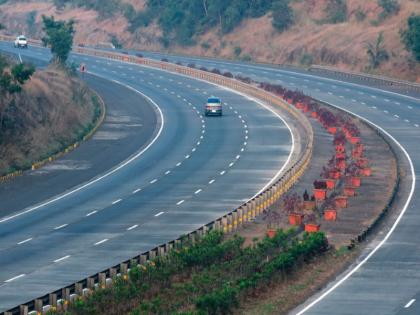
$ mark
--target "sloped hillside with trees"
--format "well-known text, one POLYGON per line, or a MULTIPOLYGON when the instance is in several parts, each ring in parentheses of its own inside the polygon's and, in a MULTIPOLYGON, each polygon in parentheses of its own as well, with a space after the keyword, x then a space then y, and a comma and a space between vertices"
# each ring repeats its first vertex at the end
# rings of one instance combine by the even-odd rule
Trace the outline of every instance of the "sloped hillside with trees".
POLYGON ((32 37, 40 37, 41 15, 54 15, 60 19, 76 19, 75 43, 101 45, 149 50, 165 50, 170 52, 276 63, 286 63, 305 66, 316 64, 332 65, 340 68, 395 76, 419 82, 420 67, 415 51, 418 46, 418 17, 420 13, 420 2, 416 0, 307 0, 234 0, 230 1, 214 0, 19 0, 3 0, 0 6, 0 18, 7 28, 7 32, 23 32, 32 37))

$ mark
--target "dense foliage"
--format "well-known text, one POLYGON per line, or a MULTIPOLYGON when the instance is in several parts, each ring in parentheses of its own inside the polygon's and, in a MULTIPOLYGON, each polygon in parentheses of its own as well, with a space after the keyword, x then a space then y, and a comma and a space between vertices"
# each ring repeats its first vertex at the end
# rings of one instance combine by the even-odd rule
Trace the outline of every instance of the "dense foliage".
POLYGON ((334 24, 337 23, 341 23, 346 21, 347 19, 347 4, 346 0, 330 0, 327 5, 326 8, 326 13, 327 17, 325 22, 334 24))
POLYGON ((407 21, 408 27, 406 30, 402 32, 402 38, 404 43, 409 51, 411 51, 415 59, 419 62, 420 62, 420 15, 411 15, 407 21))
POLYGON ((74 22, 75 21, 71 20, 67 22, 63 21, 56 21, 53 16, 50 17, 42 16, 43 24, 43 31, 45 32, 46 36, 42 38, 42 41, 45 46, 49 46, 53 55, 54 60, 61 64, 65 64, 71 50, 73 44, 74 28, 74 22))
POLYGON ((123 6, 120 2, 120 0, 53 0, 55 6, 59 9, 63 9, 67 5, 75 7, 82 7, 94 10, 98 12, 100 18, 106 18, 110 17, 119 11, 123 6))
POLYGON ((328 244, 325 236, 321 233, 298 235, 292 230, 286 232, 279 230, 273 239, 266 238, 246 248, 243 244, 244 240, 240 237, 236 237, 225 240, 221 232, 212 232, 194 244, 187 244, 170 252, 168 256, 156 259, 145 265, 131 268, 128 278, 121 277, 116 279, 113 287, 97 291, 86 300, 80 300, 73 306, 68 314, 124 314, 129 312, 133 315, 151 314, 229 314, 247 296, 254 295, 272 282, 280 282, 287 278, 287 274, 300 267, 315 256, 321 254, 327 250, 328 244))
POLYGON ((378 4, 382 9, 383 10, 380 14, 379 16, 379 20, 383 20, 393 15, 395 15, 399 12, 400 8, 400 4, 399 4, 398 0, 378 0, 378 4))
POLYGON ((211 27, 219 26, 222 34, 228 33, 241 23, 244 18, 253 18, 262 16, 273 9, 273 24, 278 30, 282 30, 288 27, 293 21, 293 14, 288 4, 288 0, 235 0, 231 1, 217 0, 148 0, 146 10, 137 13, 126 7, 125 14, 130 23, 132 31, 140 27, 149 25, 155 18, 163 31, 163 43, 167 45, 173 40, 180 44, 187 45, 194 43, 193 36, 202 34, 211 27))
POLYGON ((25 82, 29 80, 35 70, 32 65, 22 63, 13 65, 9 63, 7 59, 0 55, 0 143, 2 142, 5 129, 9 128, 11 124, 10 113, 14 110, 15 104, 15 95, 20 93, 25 82))

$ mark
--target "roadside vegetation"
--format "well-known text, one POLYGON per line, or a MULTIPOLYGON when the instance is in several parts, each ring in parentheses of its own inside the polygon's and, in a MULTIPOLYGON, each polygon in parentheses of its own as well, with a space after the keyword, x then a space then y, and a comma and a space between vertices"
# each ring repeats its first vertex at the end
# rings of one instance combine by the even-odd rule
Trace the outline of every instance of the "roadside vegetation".
POLYGON ((145 265, 132 268, 127 277, 116 277, 113 287, 99 289, 86 299, 80 299, 70 307, 66 314, 136 314, 230 314, 249 298, 255 298, 271 284, 278 284, 288 280, 290 275, 302 268, 319 255, 324 255, 329 249, 327 240, 323 233, 298 234, 292 229, 287 231, 278 230, 274 237, 257 240, 250 246, 244 246, 244 239, 237 235, 226 237, 220 231, 213 231, 194 243, 184 242, 183 246, 170 251, 167 256, 156 258, 145 265))
POLYGON ((402 40, 406 47, 406 49, 410 51, 417 62, 420 62, 420 15, 413 15, 408 18, 407 24, 407 29, 401 32, 401 36, 402 40))
POLYGON ((70 67, 66 63, 72 44, 74 32, 72 21, 68 22, 56 21, 52 18, 43 17, 45 36, 43 40, 45 45, 50 47, 54 56, 50 65, 44 70, 35 72, 35 68, 31 64, 23 63, 18 63, 14 60, 0 55, 0 176, 28 169, 34 164, 53 156, 79 141, 95 127, 101 115, 101 105, 99 100, 78 78, 75 74, 74 68, 70 67))

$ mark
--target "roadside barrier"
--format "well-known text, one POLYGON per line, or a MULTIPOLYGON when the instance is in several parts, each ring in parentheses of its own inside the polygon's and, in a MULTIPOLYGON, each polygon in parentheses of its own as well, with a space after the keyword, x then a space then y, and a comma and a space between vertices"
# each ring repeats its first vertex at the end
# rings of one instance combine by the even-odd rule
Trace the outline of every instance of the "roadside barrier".
POLYGON ((182 246, 186 241, 193 242, 211 230, 221 230, 227 233, 233 232, 246 223, 251 221, 272 205, 285 193, 290 189, 303 174, 311 160, 313 149, 313 131, 307 117, 295 108, 286 103, 278 97, 255 86, 215 74, 172 64, 121 54, 111 53, 78 47, 72 50, 77 53, 101 57, 133 63, 159 69, 192 77, 239 91, 249 96, 257 98, 269 104, 279 106, 294 119, 295 128, 294 133, 298 130, 306 136, 304 146, 299 151, 299 156, 279 178, 268 188, 236 209, 219 218, 180 238, 158 246, 144 253, 139 254, 131 259, 68 286, 36 299, 3 313, 3 315, 13 315, 17 314, 24 315, 31 314, 29 310, 37 314, 45 314, 50 310, 66 310, 68 305, 80 297, 87 296, 94 290, 112 285, 113 278, 117 276, 127 277, 129 271, 133 266, 142 265, 158 256, 164 256, 169 250, 182 246))
POLYGON ((333 67, 314 65, 308 68, 308 71, 316 73, 346 79, 357 79, 363 82, 370 82, 382 86, 395 87, 403 89, 407 91, 411 91, 420 92, 420 84, 412 82, 390 78, 388 77, 350 71, 345 71, 333 67))
MULTIPOLYGON (((278 97, 255 86, 231 79, 219 75, 177 65, 121 54, 99 51, 80 47, 76 47, 72 50, 77 53, 117 60, 141 65, 189 76, 233 89, 262 100, 270 104, 280 106, 299 122, 299 128, 303 128, 309 139, 302 151, 299 159, 272 185, 253 199, 245 203, 236 209, 219 218, 180 238, 158 246, 148 251, 82 280, 43 296, 3 313, 3 315, 28 314, 44 314, 50 310, 66 310, 69 304, 75 302, 78 298, 87 296, 96 289, 110 286, 115 277, 127 278, 130 268, 139 265, 143 265, 157 256, 164 256, 169 250, 180 247, 187 242, 193 242, 211 230, 222 230, 227 233, 233 232, 246 223, 251 221, 278 200, 283 194, 289 190, 304 172, 311 161, 313 146, 313 132, 307 117, 293 107, 284 102, 278 97)), ((377 220, 357 237, 351 241, 349 247, 353 247, 356 243, 365 240, 388 210, 395 197, 398 190, 400 170, 398 168, 398 179, 392 195, 387 205, 377 220)), ((398 156, 390 142, 380 131, 375 131, 387 142, 399 162, 398 156)), ((0 36, 0 40, 4 40, 4 36, 0 36)))

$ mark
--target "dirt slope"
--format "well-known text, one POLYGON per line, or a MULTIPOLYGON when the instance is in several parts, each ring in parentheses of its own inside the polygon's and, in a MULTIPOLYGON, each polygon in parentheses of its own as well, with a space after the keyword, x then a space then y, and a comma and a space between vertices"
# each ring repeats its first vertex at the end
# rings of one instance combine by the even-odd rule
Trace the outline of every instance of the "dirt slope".
POLYGON ((51 67, 43 71, 37 71, 23 87, 22 93, 16 97, 16 105, 9 105, 7 113, 9 124, 2 127, 2 140, 0 146, 0 176, 16 170, 30 168, 32 163, 46 158, 62 150, 80 139, 93 125, 93 121, 99 117, 100 108, 91 91, 75 77, 69 77, 62 71, 51 67))
MULTIPOLYGON (((309 0, 307 1, 292 1, 296 22, 292 28, 280 35, 272 28, 270 14, 259 18, 246 20, 230 34, 222 36, 217 28, 210 31, 196 39, 197 45, 190 47, 171 46, 170 52, 233 58, 235 46, 243 49, 240 58, 250 58, 255 61, 277 63, 306 64, 310 63, 332 65, 345 69, 364 71, 368 63, 366 51, 366 42, 374 42, 380 32, 384 32, 385 46, 391 57, 376 72, 420 82, 420 65, 414 62, 401 42, 399 32, 406 27, 406 19, 413 13, 420 14, 420 2, 416 0, 400 0, 401 9, 397 15, 391 17, 380 23, 375 22, 382 10, 377 4, 376 0, 348 0, 348 21, 340 24, 324 24, 320 23, 325 17, 324 11, 327 0, 309 0), (365 19, 361 21, 356 18, 361 11, 366 15, 365 19)), ((95 11, 68 8, 58 12, 49 0, 28 0, 24 2, 0 5, 0 19, 7 27, 6 33, 14 34, 22 32, 34 37, 40 37, 40 18, 42 14, 55 15, 61 19, 73 18, 77 20, 76 43, 96 44, 109 42, 114 34, 125 47, 149 50, 163 50, 159 40, 161 32, 156 24, 138 30, 133 34, 127 31, 128 21, 121 15, 117 15, 110 19, 100 20, 95 11), (36 22, 29 26, 28 19, 29 12, 36 12, 36 22)), ((144 8, 145 0, 121 0, 133 5, 138 11, 144 8)))

